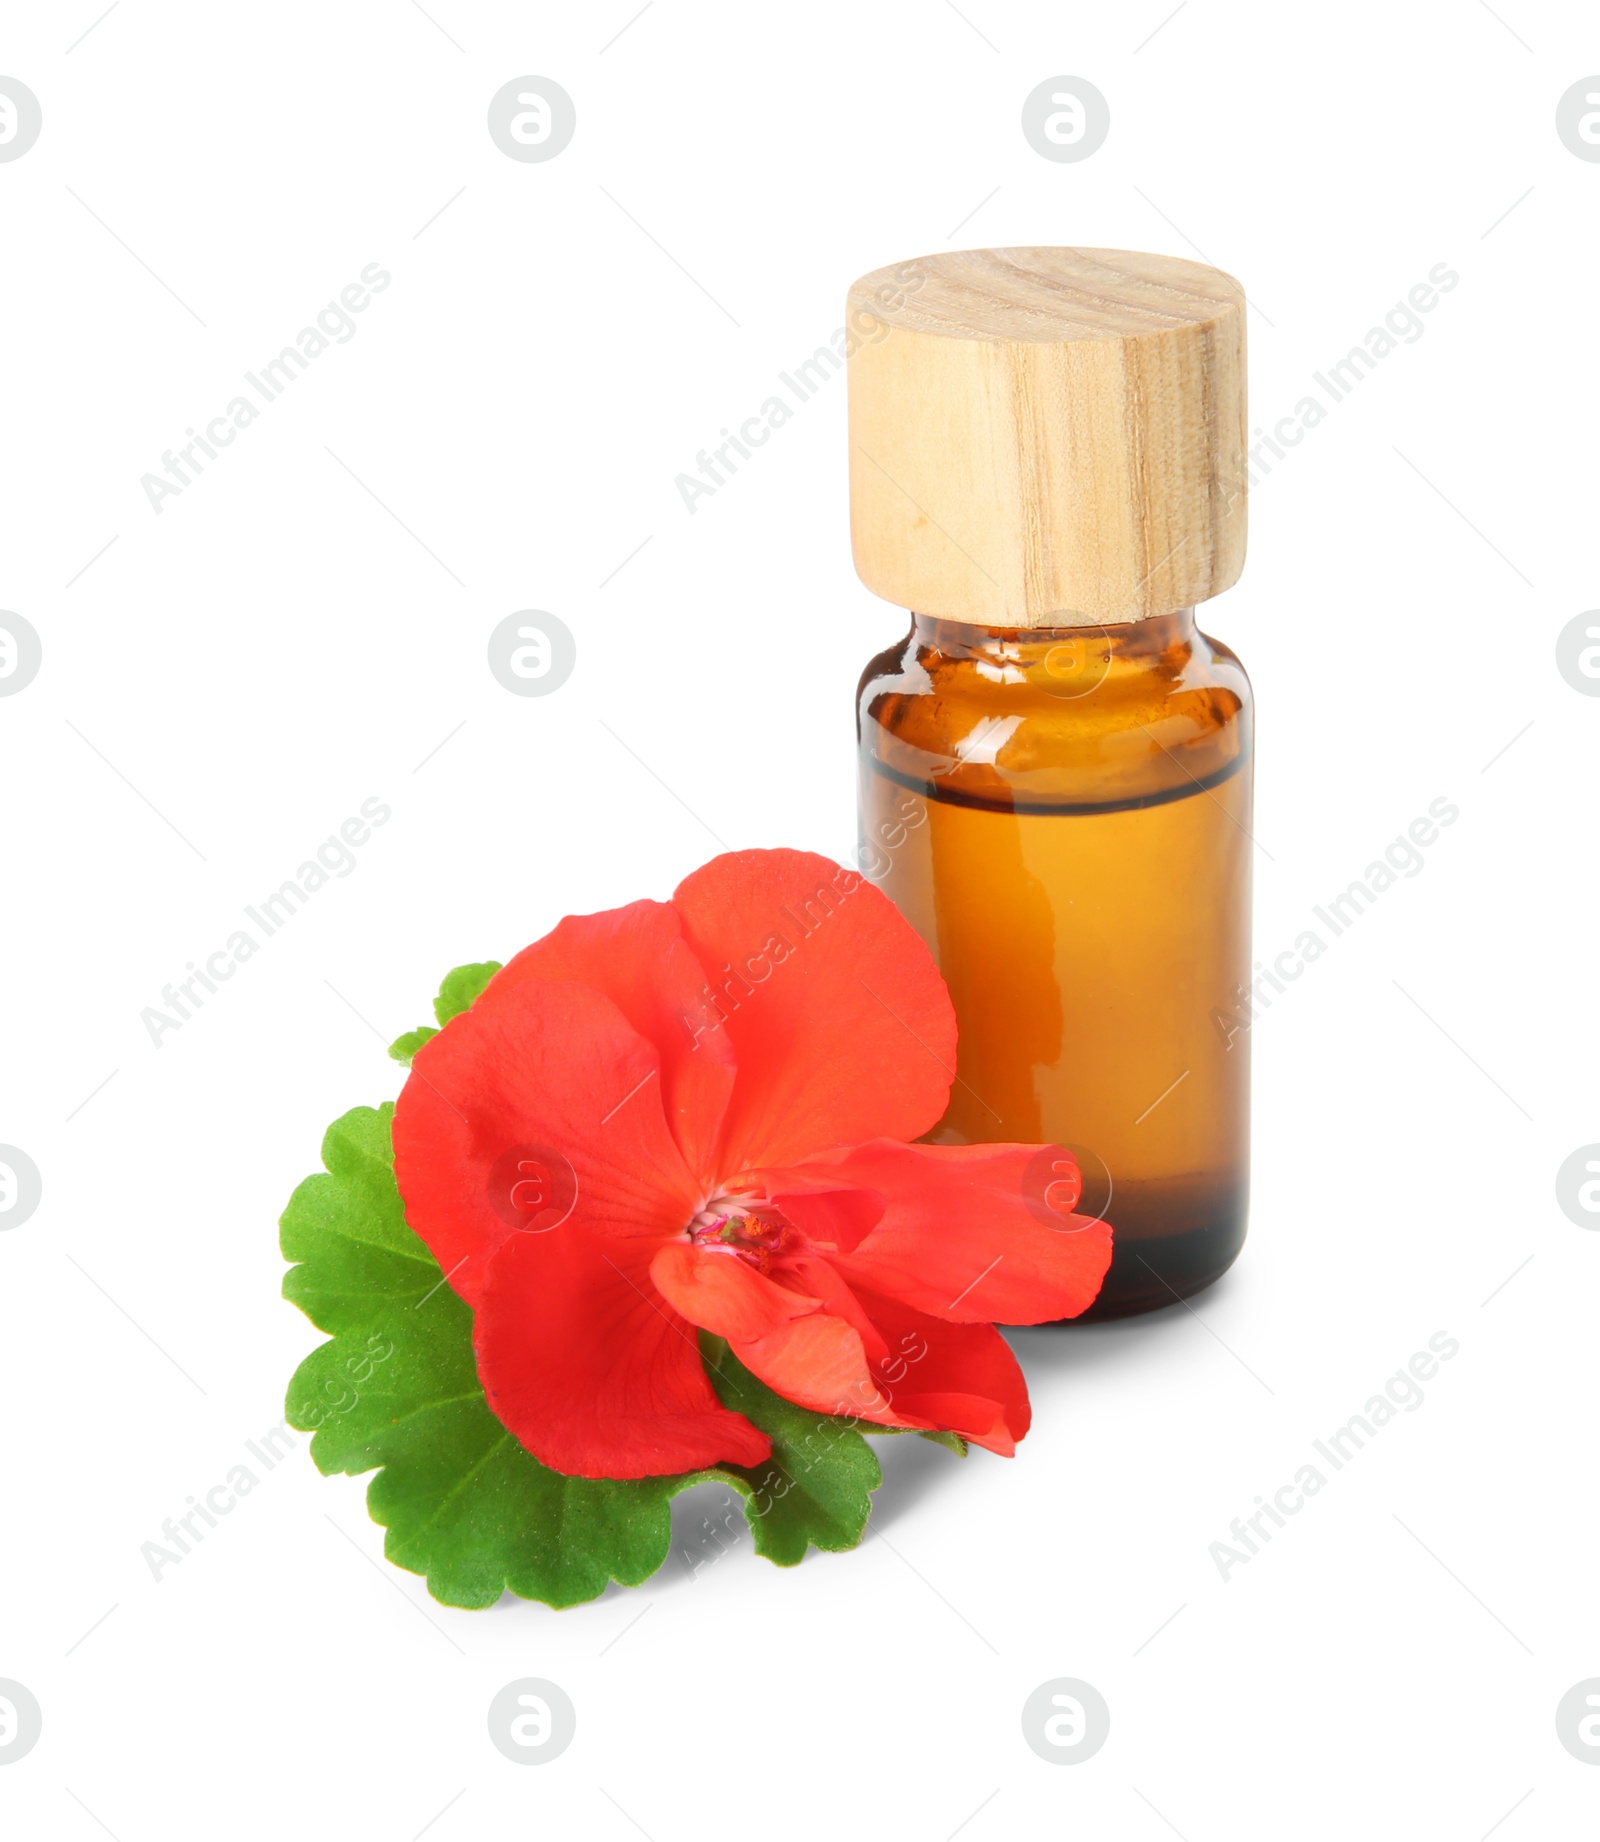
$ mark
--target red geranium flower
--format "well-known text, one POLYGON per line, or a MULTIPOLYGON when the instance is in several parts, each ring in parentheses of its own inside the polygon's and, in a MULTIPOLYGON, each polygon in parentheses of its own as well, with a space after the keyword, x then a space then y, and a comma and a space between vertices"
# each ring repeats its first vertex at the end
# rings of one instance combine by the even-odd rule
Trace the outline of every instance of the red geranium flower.
POLYGON ((809 1408, 887 1427, 950 1430, 1007 1455, 1030 1424, 1026 1384, 994 1321, 1030 1323, 1077 1315, 1094 1299, 1110 1258, 1110 1228, 1076 1215, 1077 1174, 1066 1153, 1022 1145, 912 1145, 943 1113, 955 1063, 956 1023, 945 986, 920 938, 878 889, 822 857, 784 850, 722 855, 686 879, 672 898, 566 920, 500 970, 474 1005, 419 1051, 394 1115, 395 1168, 408 1219, 474 1313, 478 1367, 492 1411, 537 1458, 564 1474, 621 1479, 765 1459, 769 1438, 716 1400, 703 1368, 695 1327, 723 1336, 741 1363, 779 1394, 809 1408))

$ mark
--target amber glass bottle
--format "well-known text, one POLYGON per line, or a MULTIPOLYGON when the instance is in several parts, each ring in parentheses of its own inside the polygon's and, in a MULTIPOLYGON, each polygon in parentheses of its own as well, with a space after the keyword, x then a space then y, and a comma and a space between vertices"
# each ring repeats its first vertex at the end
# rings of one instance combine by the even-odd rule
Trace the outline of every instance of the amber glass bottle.
POLYGON ((1243 560, 1243 499, 1234 482, 1243 440, 1243 301, 1232 279, 1194 264, 1103 251, 1003 250, 930 258, 867 277, 852 290, 852 506, 857 566, 868 586, 916 611, 908 637, 871 662, 860 684, 862 865, 923 934, 949 985, 960 1029, 955 1085, 933 1142, 1050 1141, 1072 1148, 1085 1175, 1085 1207, 1113 1223, 1114 1262, 1091 1316, 1117 1317, 1168 1305, 1217 1279, 1244 1241, 1248 1175, 1248 1034, 1236 1027, 1241 988, 1250 984, 1252 702, 1236 655, 1198 631, 1191 606, 1232 583, 1243 560))
POLYGON ((906 640, 873 660, 860 685, 862 864, 929 942, 951 991, 960 1022, 957 1081, 933 1142, 1018 1141, 1068 1144, 1084 1170, 1086 1207, 1114 1224, 1114 1264, 1092 1315, 1121 1315, 1166 1304, 1213 1281, 1237 1256, 1245 1231, 1248 1141, 1248 1034, 1236 1029, 1237 988, 1249 982, 1251 710, 1248 680, 1233 653, 1200 635, 1189 611, 1086 633, 1082 630, 996 630, 918 618, 906 640))

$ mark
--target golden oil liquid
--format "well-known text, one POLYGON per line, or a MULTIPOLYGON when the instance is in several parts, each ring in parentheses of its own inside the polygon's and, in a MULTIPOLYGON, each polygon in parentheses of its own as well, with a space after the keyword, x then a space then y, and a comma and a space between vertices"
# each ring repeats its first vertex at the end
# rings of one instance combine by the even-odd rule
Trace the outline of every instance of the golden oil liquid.
POLYGON ((1248 684, 1236 662, 1179 615, 1093 635, 1086 669, 1082 635, 1072 638, 1063 673, 1059 636, 996 634, 919 620, 907 645, 881 656, 862 683, 862 864, 927 941, 951 992, 961 1034, 951 1100, 931 1142, 1049 1141, 1072 1147, 1085 1174, 1085 1206, 1114 1226, 1114 1264, 1090 1317, 1120 1316, 1169 1304, 1212 1282, 1236 1257, 1245 1232, 1249 1117, 1248 1032, 1240 1028, 1241 988, 1249 985, 1250 783, 1248 684))

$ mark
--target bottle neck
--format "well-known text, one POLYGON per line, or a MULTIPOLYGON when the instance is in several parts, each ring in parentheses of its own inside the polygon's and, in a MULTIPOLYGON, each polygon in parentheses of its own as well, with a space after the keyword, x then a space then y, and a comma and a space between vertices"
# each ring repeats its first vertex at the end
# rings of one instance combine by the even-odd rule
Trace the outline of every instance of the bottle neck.
POLYGON ((989 626, 913 613, 913 631, 918 641, 950 656, 1024 660, 1037 664, 1055 647, 1074 645, 1120 658, 1157 657, 1173 648, 1192 645, 1197 631, 1194 609, 1190 607, 1132 622, 1051 627, 1019 627, 989 626))
POLYGON ((912 642, 948 659, 969 662, 981 677, 999 683, 1034 681, 1062 696, 1100 683, 1105 677, 1156 669, 1181 669, 1194 650, 1198 634, 1193 607, 1132 622, 1047 628, 990 627, 918 614, 913 615, 912 642))

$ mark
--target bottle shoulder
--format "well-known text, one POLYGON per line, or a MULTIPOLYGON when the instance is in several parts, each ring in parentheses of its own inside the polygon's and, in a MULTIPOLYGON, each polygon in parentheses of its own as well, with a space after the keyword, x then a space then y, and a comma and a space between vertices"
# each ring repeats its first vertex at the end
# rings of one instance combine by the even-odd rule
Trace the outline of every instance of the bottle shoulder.
POLYGON ((1125 627, 1001 635, 923 622, 868 664, 858 690, 858 729, 865 764, 931 797, 1017 808, 1032 805, 1120 806, 1169 799, 1228 778, 1249 760, 1253 743, 1253 702, 1248 676, 1233 649, 1199 632, 1189 615, 1125 627))

